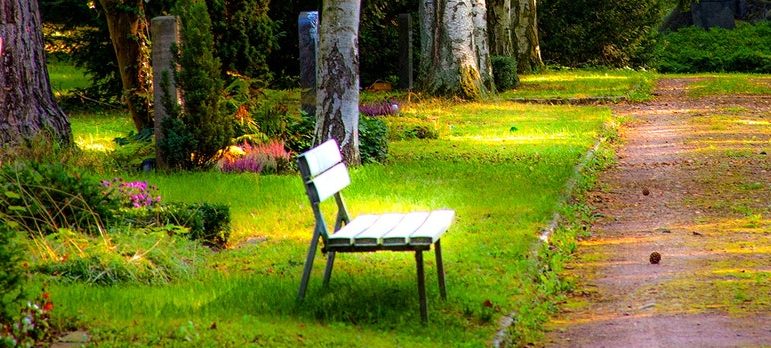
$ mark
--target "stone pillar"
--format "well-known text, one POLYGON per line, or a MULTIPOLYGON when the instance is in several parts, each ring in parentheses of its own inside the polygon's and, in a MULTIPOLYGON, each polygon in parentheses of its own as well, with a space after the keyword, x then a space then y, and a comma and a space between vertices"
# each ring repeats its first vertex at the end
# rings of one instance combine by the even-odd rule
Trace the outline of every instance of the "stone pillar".
POLYGON ((319 15, 317 11, 311 11, 307 12, 301 12, 298 18, 299 42, 300 79, 301 95, 301 110, 310 115, 315 115, 316 105, 316 73, 319 32, 319 15))
MULTIPOLYGON (((174 61, 171 49, 172 44, 179 42, 179 32, 178 28, 177 17, 173 16, 162 16, 153 18, 151 22, 152 54, 153 81, 154 101, 154 132, 157 145, 163 138, 162 129, 161 125, 164 119, 168 117, 168 111, 163 107, 162 99, 165 92, 161 87, 161 82, 164 75, 168 76, 169 85, 167 91, 172 95, 175 100, 179 101, 179 97, 174 78, 174 72, 172 68, 174 61)), ((160 147, 156 145, 156 164, 158 169, 168 169, 164 160, 165 156, 161 152, 160 147)))
POLYGON ((398 88, 407 90, 411 90, 413 87, 413 71, 412 26, 412 19, 410 14, 400 14, 398 18, 399 44, 400 48, 399 65, 399 83, 398 88))

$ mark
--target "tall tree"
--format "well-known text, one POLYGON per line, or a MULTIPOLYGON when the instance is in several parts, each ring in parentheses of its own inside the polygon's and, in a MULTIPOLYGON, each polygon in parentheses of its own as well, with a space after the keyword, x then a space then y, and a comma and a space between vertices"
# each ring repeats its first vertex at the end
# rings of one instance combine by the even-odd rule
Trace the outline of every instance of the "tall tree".
POLYGON ((42 132, 49 132, 56 140, 69 144, 71 140, 71 129, 67 117, 54 101, 48 76, 43 49, 43 39, 40 29, 41 23, 37 0, 0 0, 0 145, 17 144, 42 132))
POLYGON ((360 0, 324 0, 320 29, 317 85, 318 83, 316 115, 315 144, 320 144, 330 138, 336 139, 340 147, 346 163, 353 165, 360 163, 358 130, 359 114, 359 67, 358 32, 360 13, 360 0))
POLYGON ((518 73, 528 73, 539 69, 544 65, 541 57, 537 16, 537 5, 536 0, 512 0, 511 4, 514 29, 514 42, 517 52, 518 73))
POLYGON ((512 23, 513 19, 512 6, 512 0, 487 0, 487 18, 489 42, 491 55, 511 57, 516 58, 513 40, 513 28, 512 23))
POLYGON ((106 16, 110 36, 116 56, 122 82, 124 98, 137 131, 147 128, 152 128, 154 124, 150 109, 152 100, 152 80, 148 41, 148 27, 144 11, 144 0, 99 0, 106 16))
POLYGON ((485 0, 422 0, 419 7, 422 57, 420 71, 422 88, 430 94, 457 96, 466 99, 477 99, 494 89, 492 70, 489 57, 485 0))

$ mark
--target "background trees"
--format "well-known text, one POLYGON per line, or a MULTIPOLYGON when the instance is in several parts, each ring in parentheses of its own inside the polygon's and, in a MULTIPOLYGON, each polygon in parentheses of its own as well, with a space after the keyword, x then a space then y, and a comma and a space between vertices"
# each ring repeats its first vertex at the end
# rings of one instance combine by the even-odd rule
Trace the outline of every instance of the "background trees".
POLYGON ((68 119, 53 99, 44 56, 42 35, 40 31, 41 24, 37 0, 0 0, 0 145, 18 144, 43 132, 49 135, 54 139, 67 144, 71 142, 71 131, 68 119))

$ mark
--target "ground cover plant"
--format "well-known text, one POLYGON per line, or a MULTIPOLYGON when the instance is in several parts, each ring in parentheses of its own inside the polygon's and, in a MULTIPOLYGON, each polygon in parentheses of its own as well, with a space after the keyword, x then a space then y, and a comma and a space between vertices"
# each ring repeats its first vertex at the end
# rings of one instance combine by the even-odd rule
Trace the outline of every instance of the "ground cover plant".
MULTIPOLYGON (((400 115, 383 117, 390 123, 402 118, 420 120, 435 125, 436 136, 428 139, 410 138, 391 142, 387 164, 362 166, 351 170, 353 184, 345 193, 351 213, 402 211, 448 207, 456 210, 458 219, 443 241, 449 296, 448 302, 439 301, 433 256, 426 257, 430 324, 420 328, 413 258, 408 252, 340 256, 329 289, 321 289, 320 262, 316 265, 306 301, 299 305, 294 300, 314 220, 297 174, 278 175, 236 174, 213 171, 166 174, 126 172, 125 181, 144 181, 157 185, 164 202, 227 204, 231 208, 232 230, 227 249, 214 253, 193 252, 194 269, 161 285, 149 286, 140 281, 122 281, 110 286, 95 286, 79 281, 59 282, 38 274, 36 282, 49 281, 49 290, 56 306, 51 318, 56 328, 86 328, 92 335, 94 343, 102 345, 235 345, 251 344, 279 346, 356 345, 365 342, 370 346, 485 346, 497 330, 497 320, 516 309, 527 325, 525 336, 534 334, 547 308, 534 309, 543 301, 537 262, 529 256, 538 231, 551 216, 562 195, 562 189, 580 156, 590 147, 611 117, 606 107, 550 106, 497 101, 457 104, 444 101, 425 101, 402 106, 400 115)), ((99 126, 119 127, 120 121, 110 117, 91 126, 78 126, 78 122, 96 120, 96 116, 73 117, 77 139, 92 139, 85 132, 99 126)), ((170 256, 180 253, 177 247, 147 245, 149 238, 132 251, 150 250, 170 256)))

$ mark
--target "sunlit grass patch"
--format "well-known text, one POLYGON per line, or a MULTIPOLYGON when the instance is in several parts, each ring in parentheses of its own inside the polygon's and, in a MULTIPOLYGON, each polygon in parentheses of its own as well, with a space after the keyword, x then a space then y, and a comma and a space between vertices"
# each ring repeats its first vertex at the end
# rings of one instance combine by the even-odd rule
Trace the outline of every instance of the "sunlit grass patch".
POLYGON ((78 88, 84 88, 89 86, 91 82, 84 70, 76 67, 69 63, 63 62, 53 62, 49 61, 47 67, 52 88, 56 96, 59 97, 69 94, 71 89, 78 88))
POLYGON ((746 95, 766 95, 771 94, 771 76, 765 75, 741 74, 707 74, 698 76, 703 78, 690 85, 688 92, 689 97, 700 97, 716 95, 745 94, 746 95))
POLYGON ((648 72, 625 70, 570 70, 566 71, 548 71, 542 74, 521 75, 521 85, 513 90, 504 91, 496 97, 504 100, 520 98, 527 99, 553 99, 598 98, 627 98, 633 100, 645 100, 650 98, 655 74, 648 72))
POLYGON ((115 149, 114 138, 124 136, 129 132, 134 130, 132 121, 128 113, 124 111, 101 111, 99 112, 82 112, 69 115, 73 132, 75 143, 82 149, 89 151, 107 152, 115 149))

